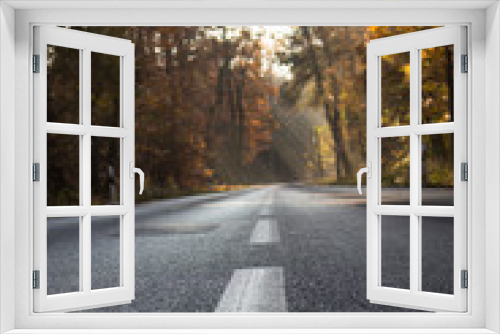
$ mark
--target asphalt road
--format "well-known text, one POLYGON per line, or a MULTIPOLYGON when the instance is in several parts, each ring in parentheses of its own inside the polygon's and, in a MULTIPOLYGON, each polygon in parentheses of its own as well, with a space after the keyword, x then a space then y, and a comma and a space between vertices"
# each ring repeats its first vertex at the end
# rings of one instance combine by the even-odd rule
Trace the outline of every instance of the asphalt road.
MULTIPOLYGON (((236 192, 224 196, 210 195, 197 200, 179 201, 175 203, 158 202, 139 208, 136 217, 136 299, 130 304, 91 310, 93 312, 365 312, 401 312, 410 310, 372 304, 366 298, 366 208, 364 196, 359 196, 354 188, 315 187, 299 185, 279 185, 236 192)), ((423 224, 423 287, 427 291, 452 292, 453 221, 445 218, 427 218, 423 224)), ((405 217, 384 217, 382 221, 382 285, 403 288, 408 287, 409 255, 409 227, 405 217)), ((75 246, 77 231, 68 227, 75 224, 55 223, 49 233, 49 290, 53 292, 69 292, 78 288, 77 253, 75 246)), ((111 219, 93 222, 92 245, 92 286, 98 288, 117 285, 119 268, 117 223, 111 219)), ((392 202, 396 203, 401 196, 395 191, 392 202)), ((444 196, 435 196, 441 201, 444 196)))

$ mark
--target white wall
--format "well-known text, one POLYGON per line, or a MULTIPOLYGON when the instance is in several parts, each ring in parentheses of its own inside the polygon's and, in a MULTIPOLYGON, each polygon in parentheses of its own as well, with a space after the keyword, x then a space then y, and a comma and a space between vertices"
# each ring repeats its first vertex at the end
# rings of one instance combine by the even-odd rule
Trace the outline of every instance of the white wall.
POLYGON ((14 328, 14 288, 15 284, 14 277, 14 240, 12 236, 14 232, 15 210, 14 196, 15 190, 14 176, 15 168, 14 137, 15 120, 14 103, 15 89, 13 80, 15 76, 15 11, 9 6, 4 3, 0 2, 0 54, 0 255, 0 333, 14 328))
POLYGON ((500 287, 500 249, 498 241, 500 230, 499 226, 500 214, 500 134, 499 128, 500 124, 500 96, 499 92, 500 86, 500 6, 498 2, 487 9, 486 18, 486 64, 487 68, 486 75, 486 136, 488 140, 485 144, 486 168, 487 182, 485 186, 486 196, 485 210, 486 228, 486 256, 496 259, 493 265, 486 266, 486 328, 500 333, 499 313, 500 287))

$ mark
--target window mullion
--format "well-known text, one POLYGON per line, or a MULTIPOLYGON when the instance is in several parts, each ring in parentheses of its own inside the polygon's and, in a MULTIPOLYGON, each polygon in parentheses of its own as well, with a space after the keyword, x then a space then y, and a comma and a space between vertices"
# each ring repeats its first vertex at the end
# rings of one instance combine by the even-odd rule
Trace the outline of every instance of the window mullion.
MULTIPOLYGON (((82 230, 80 242, 82 246, 81 259, 81 273, 83 285, 83 291, 90 293, 91 287, 91 216, 89 211, 83 216, 82 223, 82 230)), ((86 127, 90 127, 91 121, 91 53, 89 49, 83 49, 83 60, 81 64, 83 82, 82 83, 82 125, 86 127)), ((80 162, 80 166, 83 175, 82 180, 82 199, 84 207, 90 208, 91 204, 91 136, 88 131, 82 138, 82 159, 80 162)))
MULTIPOLYGON (((84 219, 80 215, 79 220, 79 291, 84 291, 84 259, 83 255, 84 249, 83 245, 84 225, 84 219)), ((83 160, 83 138, 80 134, 79 139, 79 205, 84 207, 84 175, 82 166, 83 160)), ((79 124, 82 124, 83 120, 83 90, 82 88, 84 83, 83 74, 84 76, 83 65, 83 51, 79 49, 79 124)))
POLYGON ((412 129, 410 136, 410 205, 411 209, 410 220, 410 290, 414 293, 418 291, 420 276, 420 250, 419 223, 420 219, 413 211, 420 203, 420 152, 420 137, 412 131, 419 123, 419 105, 420 87, 419 50, 413 48, 410 52, 410 125, 412 129))

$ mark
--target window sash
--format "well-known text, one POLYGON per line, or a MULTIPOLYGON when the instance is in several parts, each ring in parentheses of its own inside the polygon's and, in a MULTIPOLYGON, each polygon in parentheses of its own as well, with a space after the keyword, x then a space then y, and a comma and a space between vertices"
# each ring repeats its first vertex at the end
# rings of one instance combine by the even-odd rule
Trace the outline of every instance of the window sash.
POLYGON ((460 59, 461 54, 467 54, 465 39, 466 33, 465 27, 454 27, 438 28, 379 39, 369 43, 367 49, 367 160, 372 165, 372 177, 367 179, 367 298, 375 303, 426 310, 465 312, 467 308, 467 289, 461 289, 461 270, 467 270, 467 182, 460 182, 460 162, 467 162, 466 130, 467 126, 466 120, 467 94, 466 84, 467 76, 461 73, 460 59), (454 45, 454 123, 421 124, 421 63, 420 50, 447 45, 454 45), (454 295, 439 294, 420 291, 420 284, 422 275, 421 256, 421 220, 423 216, 454 217, 454 295), (454 207, 421 206, 421 135, 438 134, 454 133, 454 207), (410 126, 381 127, 381 56, 399 53, 410 52, 410 126), (410 217, 410 290, 381 287, 381 250, 382 244, 381 221, 382 215, 402 215, 410 217), (410 205, 381 205, 381 137, 409 136, 410 140, 410 205))
POLYGON ((135 220, 134 195, 134 180, 129 177, 129 162, 134 162, 134 46, 130 41, 66 29, 42 26, 35 28, 34 53, 40 55, 40 73, 34 74, 34 132, 35 136, 34 161, 40 162, 40 182, 34 183, 34 261, 33 270, 40 270, 40 288, 34 290, 34 312, 72 311, 98 307, 111 304, 127 303, 134 298, 134 272, 134 224, 135 220), (80 50, 80 97, 80 124, 47 123, 47 45, 53 45, 80 50), (47 295, 47 217, 79 217, 79 276, 80 292, 47 295), (47 207, 47 144, 46 139, 48 133, 78 136, 80 141, 79 155, 80 185, 79 189, 80 206, 71 206, 47 207), (120 119, 121 127, 91 126, 91 52, 98 52, 120 56, 120 119), (120 215, 120 286, 106 289, 91 290, 91 224, 92 216, 109 216, 120 215), (121 205, 91 206, 91 140, 92 136, 117 138, 121 138, 120 153, 120 175, 121 205))

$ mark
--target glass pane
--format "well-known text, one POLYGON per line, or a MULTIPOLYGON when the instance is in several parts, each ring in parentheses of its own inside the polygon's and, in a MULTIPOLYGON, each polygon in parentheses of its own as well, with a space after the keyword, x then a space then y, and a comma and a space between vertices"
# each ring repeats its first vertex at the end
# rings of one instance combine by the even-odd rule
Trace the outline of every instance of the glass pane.
POLYGON ((422 257, 422 291, 450 294, 454 294, 454 282, 453 278, 454 266, 454 221, 452 217, 422 217, 422 247, 421 251, 422 257))
POLYGON ((407 216, 381 216, 381 267, 381 286, 405 289, 410 289, 410 218, 407 216))
POLYGON ((56 294, 80 291, 79 282, 79 260, 79 253, 80 243, 79 239, 80 217, 66 217, 64 218, 47 218, 47 294, 56 294))
POLYGON ((409 195, 410 175, 410 137, 392 137, 390 138, 381 138, 381 204, 400 205, 410 205, 409 195))
POLYGON ((92 110, 91 121, 92 125, 120 127, 120 57, 118 56, 92 52, 91 57, 91 112, 92 110))
POLYGON ((444 46, 421 50, 422 68, 422 124, 448 122, 453 122, 454 104, 453 94, 454 84, 454 54, 453 45, 444 46))
POLYGON ((425 135, 421 137, 422 143, 422 205, 429 205, 450 206, 454 205, 454 134, 437 134, 435 135, 425 135))
POLYGON ((403 53, 381 56, 381 108, 381 126, 401 126, 410 124, 410 52, 403 53))
POLYGON ((100 289, 120 286, 120 234, 121 216, 110 216, 108 217, 92 217, 91 234, 92 253, 91 258, 92 282, 91 289, 100 289))
POLYGON ((117 138, 95 137, 91 137, 91 149, 92 191, 92 205, 120 205, 120 143, 121 139, 117 138))
POLYGON ((80 136, 53 134, 47 134, 47 206, 76 206, 80 205, 79 196, 80 170, 79 159, 80 136))
POLYGON ((69 123, 78 124, 80 121, 80 92, 79 94, 80 67, 79 63, 80 59, 80 50, 57 46, 47 45, 47 122, 69 123))

